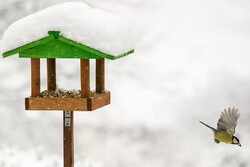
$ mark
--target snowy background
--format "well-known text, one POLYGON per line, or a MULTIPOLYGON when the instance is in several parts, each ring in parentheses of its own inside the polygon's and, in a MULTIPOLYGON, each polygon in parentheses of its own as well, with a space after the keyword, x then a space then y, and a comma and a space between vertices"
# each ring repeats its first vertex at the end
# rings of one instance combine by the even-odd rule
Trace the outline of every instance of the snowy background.
MULTIPOLYGON (((135 54, 115 61, 106 61, 106 88, 111 91, 112 104, 91 113, 75 112, 75 166, 88 167, 150 167, 154 166, 159 167, 245 167, 250 166, 250 139, 249 126, 250 112, 250 46, 250 2, 246 0, 193 0, 189 1, 181 0, 85 0, 90 6, 110 12, 129 22, 134 28, 134 35, 136 39, 135 54), (215 144, 210 130, 197 122, 201 120, 215 127, 219 116, 222 109, 229 106, 239 108, 241 115, 235 135, 241 140, 242 147, 226 144, 215 144)), ((62 167, 62 112, 24 111, 24 98, 30 96, 30 63, 28 59, 19 59, 16 55, 5 59, 0 59, 0 148, 0 167, 62 167)), ((0 39, 8 26, 15 21, 49 6, 67 1, 59 0, 50 1, 20 0, 0 0, 0 39)), ((58 60, 57 73, 58 86, 67 89, 80 89, 79 72, 79 60, 58 60)), ((42 63, 42 89, 46 89, 46 64, 44 59, 42 63)), ((94 75, 94 61, 90 72, 94 75)), ((92 80, 91 88, 94 88, 94 77, 92 80)))

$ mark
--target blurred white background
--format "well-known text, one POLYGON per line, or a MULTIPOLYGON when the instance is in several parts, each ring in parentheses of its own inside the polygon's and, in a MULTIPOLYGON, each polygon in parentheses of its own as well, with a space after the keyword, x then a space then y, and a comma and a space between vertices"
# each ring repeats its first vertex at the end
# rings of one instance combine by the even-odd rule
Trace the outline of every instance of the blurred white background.
MULTIPOLYGON (((249 157, 250 135, 249 131, 250 87, 250 2, 246 0, 193 0, 189 1, 181 0, 85 0, 90 6, 110 12, 129 22, 134 28, 134 36, 136 40, 135 53, 127 57, 114 61, 106 61, 106 88, 111 91, 111 104, 94 112, 75 112, 75 166, 90 167, 150 167, 154 166, 159 167, 247 167, 250 163, 249 157), (201 120, 215 127, 221 111, 228 106, 238 108, 241 114, 235 135, 240 139, 243 147, 227 144, 216 144, 213 140, 212 132, 197 121, 201 120)), ((26 166, 47 167, 57 167, 62 166, 62 112, 24 111, 24 98, 30 96, 30 63, 28 59, 19 59, 17 55, 4 59, 0 58, 0 122, 0 167, 22 167, 26 166)), ((30 0, 0 0, 0 39, 8 26, 15 21, 49 6, 65 2, 64 0, 44 0, 40 1, 30 0)), ((60 88, 73 89, 80 89, 79 70, 79 60, 57 60, 57 83, 60 88)), ((42 88, 46 89, 46 64, 44 59, 42 63, 42 88)), ((94 61, 90 72, 94 75, 94 61)), ((94 76, 91 80, 94 89, 94 76)))

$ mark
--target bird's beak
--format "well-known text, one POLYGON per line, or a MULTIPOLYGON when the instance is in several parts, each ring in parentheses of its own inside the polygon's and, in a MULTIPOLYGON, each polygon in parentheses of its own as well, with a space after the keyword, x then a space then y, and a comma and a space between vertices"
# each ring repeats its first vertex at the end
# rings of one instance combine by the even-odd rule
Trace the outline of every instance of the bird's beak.
POLYGON ((243 146, 239 143, 237 144, 241 147, 243 146))

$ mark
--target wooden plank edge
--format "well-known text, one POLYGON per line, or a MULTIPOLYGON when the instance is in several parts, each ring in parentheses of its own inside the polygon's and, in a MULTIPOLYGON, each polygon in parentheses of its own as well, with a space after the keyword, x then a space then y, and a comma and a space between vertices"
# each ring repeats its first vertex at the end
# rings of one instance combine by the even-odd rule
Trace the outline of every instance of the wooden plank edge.
POLYGON ((12 55, 17 54, 27 49, 29 49, 33 47, 37 46, 41 44, 43 44, 50 41, 54 39, 55 38, 51 35, 50 35, 48 36, 47 36, 36 41, 34 41, 30 43, 23 45, 11 50, 7 51, 2 54, 3 58, 5 58, 12 55))
POLYGON ((112 102, 110 102, 111 100, 110 99, 111 95, 110 97, 110 93, 111 92, 107 91, 106 92, 95 96, 88 99, 88 110, 91 111, 95 110, 110 104, 112 102))
POLYGON ((42 110, 49 111, 49 110, 56 111, 65 111, 63 110, 72 111, 87 111, 87 99, 85 98, 48 98, 32 97, 29 97, 25 98, 25 109, 28 110, 37 110, 44 111, 42 110), (49 101, 47 100, 51 100, 51 103, 64 104, 62 105, 54 106, 47 105, 46 101, 49 101), (72 101, 72 100, 76 103, 74 106, 72 103, 72 101), (71 103, 70 105, 67 105, 68 101, 70 101, 71 103), (60 101, 62 102, 59 102, 60 101), (63 106, 64 105, 66 106, 63 106))
MULTIPOLYGON (((85 110, 80 109, 76 110, 75 109, 74 107, 74 111, 94 111, 95 110, 105 106, 109 104, 110 104, 110 92, 108 91, 105 92, 101 94, 98 94, 93 97, 87 98, 89 99, 83 98, 79 98, 82 99, 82 100, 85 99, 87 100, 87 103, 86 110, 84 109, 85 110)), ((43 99, 47 100, 50 99, 54 99, 52 98, 48 98, 32 97, 28 97, 26 98, 25 99, 25 110, 44 111, 42 110, 49 111, 63 111, 62 109, 60 110, 48 109, 42 108, 44 109, 34 109, 30 103, 30 100, 35 99, 43 99)), ((67 101, 69 99, 69 100, 73 99, 77 99, 78 98, 64 98, 63 100, 67 101)), ((82 107, 81 105, 80 107, 82 107)))

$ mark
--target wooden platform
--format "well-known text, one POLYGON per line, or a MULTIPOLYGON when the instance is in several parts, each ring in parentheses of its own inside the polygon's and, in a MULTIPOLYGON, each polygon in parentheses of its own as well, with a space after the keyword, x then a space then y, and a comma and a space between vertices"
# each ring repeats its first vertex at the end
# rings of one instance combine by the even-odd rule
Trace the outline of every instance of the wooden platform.
POLYGON ((69 111, 92 111, 107 105, 110 104, 110 93, 111 92, 107 91, 106 92, 94 95, 89 98, 56 98, 58 97, 53 98, 35 97, 31 97, 25 98, 25 109, 28 110, 50 110, 69 111))

